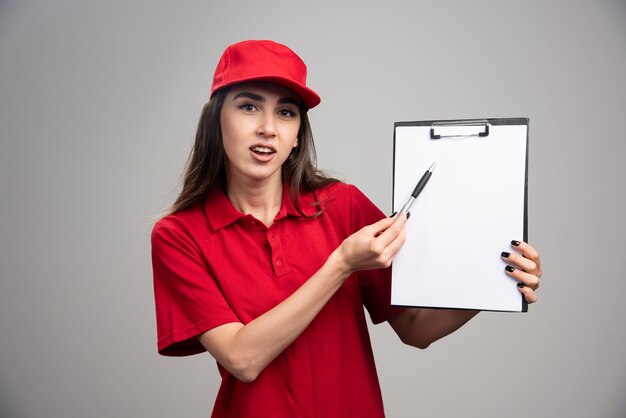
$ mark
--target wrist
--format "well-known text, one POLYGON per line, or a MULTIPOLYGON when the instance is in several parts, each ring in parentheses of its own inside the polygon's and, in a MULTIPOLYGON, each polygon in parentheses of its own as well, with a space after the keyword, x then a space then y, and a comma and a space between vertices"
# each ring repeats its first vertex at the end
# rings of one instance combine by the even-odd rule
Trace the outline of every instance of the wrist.
POLYGON ((330 269, 333 275, 339 278, 342 282, 354 272, 345 256, 341 250, 341 246, 331 253, 326 263, 330 269))

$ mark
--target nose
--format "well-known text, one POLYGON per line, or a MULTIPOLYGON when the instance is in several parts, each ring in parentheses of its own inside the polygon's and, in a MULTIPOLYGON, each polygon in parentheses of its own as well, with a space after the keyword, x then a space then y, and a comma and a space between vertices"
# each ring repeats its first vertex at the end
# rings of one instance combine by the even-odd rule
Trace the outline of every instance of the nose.
POLYGON ((257 134, 264 136, 268 136, 271 137, 276 135, 276 128, 275 124, 274 115, 270 112, 261 112, 260 117, 259 124, 257 130, 257 134))

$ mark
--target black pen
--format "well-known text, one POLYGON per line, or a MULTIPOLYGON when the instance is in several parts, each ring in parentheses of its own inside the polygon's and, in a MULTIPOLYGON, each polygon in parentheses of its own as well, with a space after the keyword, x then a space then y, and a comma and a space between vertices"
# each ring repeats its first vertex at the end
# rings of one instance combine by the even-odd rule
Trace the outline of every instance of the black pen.
POLYGON ((430 167, 423 175, 416 186, 408 200, 399 212, 398 216, 405 214, 409 211, 412 205, 423 189, 429 180, 436 165, 435 161, 430 167))

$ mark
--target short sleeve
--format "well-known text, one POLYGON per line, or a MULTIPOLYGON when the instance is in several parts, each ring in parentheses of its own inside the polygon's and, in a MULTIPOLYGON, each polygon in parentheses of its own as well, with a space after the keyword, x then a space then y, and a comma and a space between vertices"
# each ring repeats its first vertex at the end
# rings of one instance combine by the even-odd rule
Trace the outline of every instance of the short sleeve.
POLYGON ((164 218, 155 225, 151 236, 153 273, 157 326, 158 350, 160 354, 170 356, 182 356, 205 352, 204 348, 195 337, 204 332, 220 325, 233 322, 240 322, 226 301, 218 285, 210 273, 209 267, 202 256, 197 244, 187 232, 177 223, 164 218))
MULTIPOLYGON (((390 268, 361 271, 357 273, 360 286, 363 303, 367 310, 373 323, 377 324, 388 320, 402 312, 404 308, 391 306, 391 266, 390 268)), ((359 189, 354 186, 350 188, 350 213, 351 231, 355 232, 364 227, 376 222, 385 217, 384 213, 377 208, 359 189)))

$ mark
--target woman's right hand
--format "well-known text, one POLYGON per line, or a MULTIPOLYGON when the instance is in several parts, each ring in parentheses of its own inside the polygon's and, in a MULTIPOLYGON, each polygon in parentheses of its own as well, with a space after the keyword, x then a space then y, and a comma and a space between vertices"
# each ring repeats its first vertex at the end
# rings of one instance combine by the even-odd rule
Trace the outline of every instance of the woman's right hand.
POLYGON ((344 263, 346 274, 351 274, 355 271, 389 267, 393 259, 405 241, 405 225, 407 221, 407 215, 401 215, 383 219, 373 224, 367 226, 356 232, 344 240, 335 252, 344 263))

